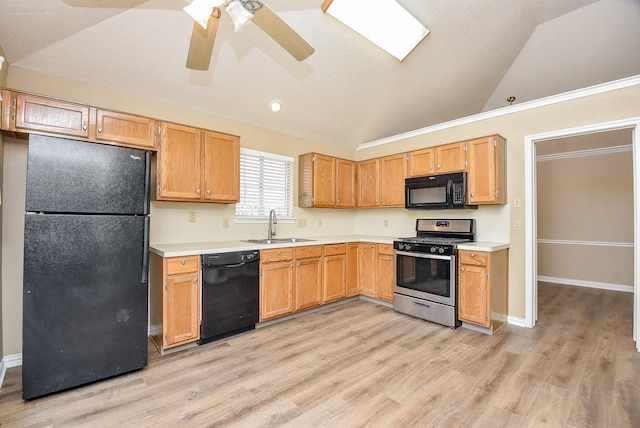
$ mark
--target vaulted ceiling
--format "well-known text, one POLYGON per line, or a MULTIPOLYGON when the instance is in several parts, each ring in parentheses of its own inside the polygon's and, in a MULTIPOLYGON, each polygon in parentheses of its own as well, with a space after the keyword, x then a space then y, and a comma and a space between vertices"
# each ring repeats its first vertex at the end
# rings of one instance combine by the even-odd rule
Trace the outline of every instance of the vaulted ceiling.
POLYGON ((356 148, 359 144, 508 105, 506 98, 513 95, 518 103, 640 74, 640 0, 397 0, 432 32, 402 63, 398 61, 320 10, 321 0, 264 0, 267 4, 315 48, 315 53, 302 63, 297 61, 252 23, 236 34, 227 15, 222 16, 209 71, 193 71, 184 67, 193 21, 182 9, 188 2, 175 0, 0 0, 0 44, 10 65, 152 99, 326 143, 356 148), (267 111, 269 101, 279 99, 285 108, 277 114, 267 111))

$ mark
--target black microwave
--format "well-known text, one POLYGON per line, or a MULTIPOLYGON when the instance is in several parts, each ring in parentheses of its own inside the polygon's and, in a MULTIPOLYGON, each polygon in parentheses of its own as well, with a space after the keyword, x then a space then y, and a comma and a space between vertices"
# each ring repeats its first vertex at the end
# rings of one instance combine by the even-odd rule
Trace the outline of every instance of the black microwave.
POLYGON ((405 208, 410 209, 474 209, 478 206, 472 205, 467 205, 467 177, 465 172, 454 173, 405 179, 405 208))

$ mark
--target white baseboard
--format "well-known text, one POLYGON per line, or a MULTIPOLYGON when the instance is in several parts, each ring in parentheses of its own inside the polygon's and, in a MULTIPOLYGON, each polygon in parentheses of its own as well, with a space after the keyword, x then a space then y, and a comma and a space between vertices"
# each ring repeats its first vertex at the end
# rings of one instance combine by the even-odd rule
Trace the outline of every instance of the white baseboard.
POLYGON ((148 335, 151 336, 157 335, 162 333, 162 325, 160 324, 158 325, 149 325, 148 330, 148 335))
POLYGON ((0 358, 0 389, 1 391, 2 387, 6 373, 6 367, 4 362, 4 358, 0 358))
POLYGON ((520 327, 527 327, 526 324, 526 320, 523 318, 512 316, 508 316, 507 319, 507 323, 510 325, 514 325, 520 327))
POLYGON ((582 280, 563 278, 552 277, 546 276, 538 276, 537 278, 539 282, 545 282, 568 285, 576 286, 609 290, 633 293, 635 288, 631 285, 616 284, 592 281, 582 280))
POLYGON ((20 353, 21 354, 16 354, 4 356, 4 358, 5 364, 7 369, 15 367, 18 367, 22 365, 22 354, 20 353))

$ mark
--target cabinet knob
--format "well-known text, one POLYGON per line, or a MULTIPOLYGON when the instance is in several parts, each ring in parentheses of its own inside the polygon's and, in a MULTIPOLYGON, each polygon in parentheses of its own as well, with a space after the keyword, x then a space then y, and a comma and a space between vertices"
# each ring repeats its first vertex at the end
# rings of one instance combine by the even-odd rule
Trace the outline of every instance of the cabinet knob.
POLYGON ((465 270, 463 266, 461 268, 461 272, 464 272, 465 270))
POLYGON ((198 282, 198 278, 196 276, 193 280, 194 283, 197 283, 198 282))
POLYGON ((82 127, 83 131, 86 131, 87 129, 87 125, 83 125, 82 127))
POLYGON ((437 169, 441 169, 441 165, 439 165, 438 164, 437 169))
POLYGON ((202 191, 198 188, 197 190, 196 188, 196 193, 199 195, 201 192, 202 191))
POLYGON ((473 197, 474 197, 474 193, 471 193, 470 196, 473 197))
POLYGON ((185 265, 186 263, 186 259, 181 259, 181 261, 180 261, 182 265, 185 265))
POLYGON ((207 194, 211 195, 209 194, 211 194, 211 190, 209 189, 207 189, 207 194))
POLYGON ((103 129, 102 128, 98 128, 98 133, 102 133, 103 131, 103 129))

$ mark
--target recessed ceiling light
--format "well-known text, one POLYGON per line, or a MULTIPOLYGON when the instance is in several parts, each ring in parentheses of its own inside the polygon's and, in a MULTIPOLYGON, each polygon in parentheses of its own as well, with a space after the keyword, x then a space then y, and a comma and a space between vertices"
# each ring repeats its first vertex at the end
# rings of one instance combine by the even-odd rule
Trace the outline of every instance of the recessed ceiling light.
POLYGON ((273 112, 279 112, 282 108, 282 103, 276 99, 269 104, 269 110, 273 112))
POLYGON ((429 34, 430 30, 425 27, 403 7, 394 0, 325 0, 321 7, 324 12, 334 17, 401 61, 429 34))

